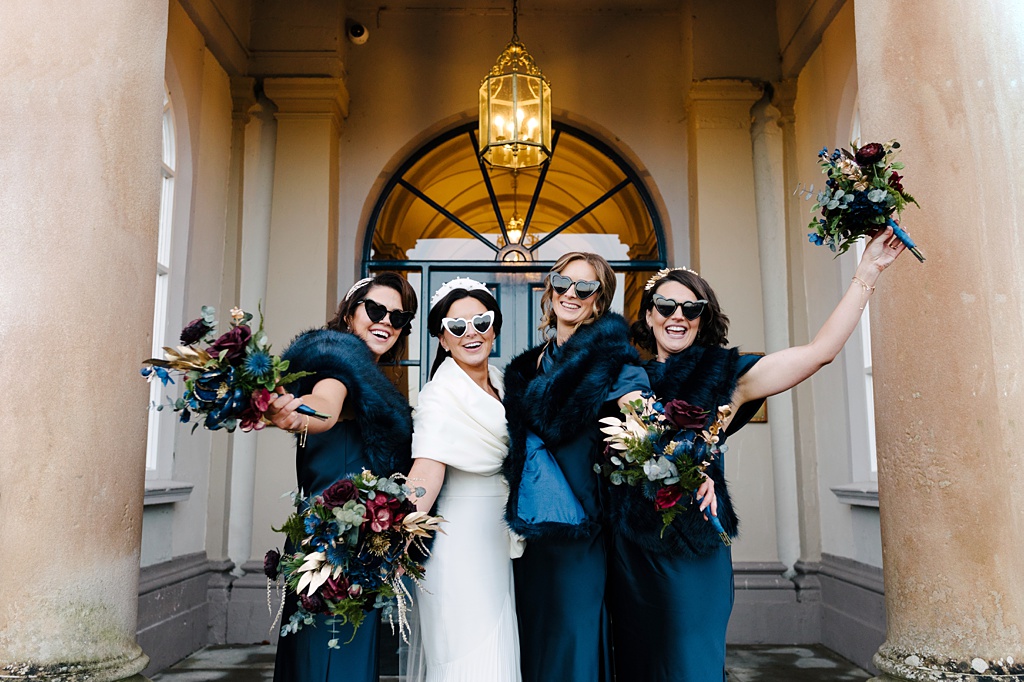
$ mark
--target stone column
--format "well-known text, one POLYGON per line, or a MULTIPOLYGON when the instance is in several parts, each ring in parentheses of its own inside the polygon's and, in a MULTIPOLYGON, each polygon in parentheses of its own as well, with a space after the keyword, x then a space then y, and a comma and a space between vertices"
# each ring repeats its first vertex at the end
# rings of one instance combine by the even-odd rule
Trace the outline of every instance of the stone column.
MULTIPOLYGON (((766 96, 752 108, 753 121, 751 129, 754 181, 757 215, 758 249, 761 266, 762 303, 764 312, 765 353, 771 353, 791 347, 787 244, 786 197, 783 146, 783 130, 780 124, 781 113, 766 96)), ((794 566, 801 557, 800 528, 793 394, 785 392, 766 399, 772 420, 771 437, 777 540, 779 559, 786 567, 786 578, 795 576, 794 566)))
MULTIPOLYGON (((763 88, 747 81, 721 79, 693 82, 688 103, 689 151, 690 157, 691 263, 675 263, 695 268, 711 283, 730 321, 729 342, 752 351, 764 349, 765 333, 759 254, 759 198, 755 189, 755 162, 753 152, 751 108, 763 97, 763 88), (741 278, 735 273, 749 273, 741 278)), ((759 513, 744 515, 744 532, 734 551, 734 562, 757 560, 758 571, 773 574, 772 585, 781 589, 791 588, 789 581, 778 577, 799 557, 799 545, 779 545, 779 539, 797 537, 788 532, 791 525, 796 530, 795 519, 776 514, 775 501, 765 481, 792 478, 793 470, 777 471, 768 433, 775 428, 775 417, 771 414, 769 426, 751 425, 737 434, 732 442, 734 456, 726 462, 733 497, 759 513), (772 560, 785 558, 789 562, 783 567, 772 560)))
POLYGON ((907 189, 923 204, 904 213, 904 221, 929 260, 920 265, 908 253, 883 276, 872 304, 872 339, 885 591, 888 626, 887 639, 874 658, 884 680, 1010 680, 1024 673, 1024 545, 1021 541, 1024 496, 1024 246, 1021 242, 1024 164, 1024 17, 1016 0, 982 3, 948 0, 939 12, 916 3, 858 0, 855 6, 863 141, 898 139, 903 145, 907 189))
MULTIPOLYGON (((325 323, 336 310, 338 299, 339 142, 342 120, 347 113, 348 95, 341 78, 264 78, 263 91, 276 107, 276 131, 271 184, 263 189, 269 198, 266 231, 260 231, 267 251, 264 306, 267 329, 279 352, 296 333, 325 323)), ((232 463, 230 535, 229 549, 232 560, 246 573, 233 583, 227 635, 229 643, 267 638, 269 619, 266 612, 266 581, 262 574, 262 555, 281 541, 270 529, 283 521, 290 510, 290 500, 281 495, 296 486, 293 437, 270 428, 261 432, 253 449, 236 437, 232 463)), ((242 263, 242 295, 246 295, 245 261, 242 263)))
POLYGON ((4 95, 0 100, 0 236, 0 381, 6 400, 0 415, 0 540, 5 555, 0 592, 0 668, 5 676, 46 680, 86 679, 102 682, 135 676, 149 661, 136 642, 137 600, 145 465, 148 388, 139 375, 140 361, 149 355, 152 332, 160 192, 161 124, 168 3, 127 0, 83 0, 72 3, 9 3, 4 6, 0 45, 0 70, 4 75, 4 95))
MULTIPOLYGON (((276 139, 276 124, 273 104, 264 97, 247 108, 247 121, 245 125, 240 193, 242 218, 239 239, 238 280, 238 299, 242 308, 256 313, 259 305, 266 310, 268 264, 270 252, 271 217, 276 139)), ((228 556, 235 565, 233 573, 240 576, 252 552, 252 522, 257 444, 257 434, 236 432, 232 438, 232 458, 228 531, 228 556)), ((287 339, 278 339, 279 345, 287 339)))

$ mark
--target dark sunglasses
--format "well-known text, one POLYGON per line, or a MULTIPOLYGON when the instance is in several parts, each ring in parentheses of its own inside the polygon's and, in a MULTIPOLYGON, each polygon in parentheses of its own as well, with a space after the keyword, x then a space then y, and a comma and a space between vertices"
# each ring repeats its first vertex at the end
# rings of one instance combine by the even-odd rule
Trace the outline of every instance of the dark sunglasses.
POLYGON ((688 320, 696 320, 702 315, 708 302, 707 300, 685 301, 679 302, 656 293, 652 296, 653 306, 663 317, 668 318, 673 315, 677 307, 679 307, 683 316, 688 320))
POLYGON ((374 323, 380 323, 387 315, 390 319, 390 322, 393 328, 400 329, 408 325, 416 313, 399 310, 389 310, 384 306, 370 299, 362 299, 356 304, 362 303, 369 319, 374 323))
POLYGON ((575 291, 576 295, 579 299, 584 300, 596 293, 600 286, 600 281, 581 280, 575 281, 566 276, 555 273, 550 273, 549 280, 553 290, 560 295, 565 295, 575 284, 575 291))
POLYGON ((484 334, 492 327, 495 316, 494 311, 489 311, 474 316, 468 321, 464 318, 452 318, 446 317, 442 319, 442 327, 455 337, 460 338, 465 335, 469 328, 470 323, 479 334, 484 334))

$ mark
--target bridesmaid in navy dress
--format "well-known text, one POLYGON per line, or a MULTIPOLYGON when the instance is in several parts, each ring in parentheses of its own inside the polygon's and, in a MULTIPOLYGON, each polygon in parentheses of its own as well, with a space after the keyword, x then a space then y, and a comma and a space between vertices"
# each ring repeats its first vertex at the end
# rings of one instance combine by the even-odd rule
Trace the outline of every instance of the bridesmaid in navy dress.
POLYGON ((529 350, 513 360, 505 370, 505 402, 511 447, 504 466, 510 489, 506 516, 511 528, 527 539, 524 555, 513 562, 523 682, 603 682, 611 679, 608 622, 604 600, 607 571, 605 515, 600 482, 592 468, 604 446, 597 418, 618 412, 618 402, 634 399, 648 387, 648 380, 628 339, 628 324, 621 316, 607 312, 615 291, 615 276, 608 262, 595 254, 573 252, 560 257, 548 277, 542 298, 543 326, 555 335, 546 343, 529 350))
MULTIPOLYGON (((308 331, 296 337, 281 357, 291 362, 289 370, 316 372, 288 388, 292 391, 275 399, 267 415, 275 426, 297 433, 296 466, 299 491, 305 496, 315 496, 337 480, 366 468, 380 476, 409 471, 412 423, 408 402, 378 368, 378 362, 391 363, 403 353, 417 301, 413 288, 397 273, 382 273, 355 283, 340 305, 336 316, 322 329, 308 331), (310 418, 294 411, 303 403, 332 417, 325 421, 310 418)), ((378 681, 379 611, 369 613, 351 641, 351 626, 336 626, 334 634, 326 616, 318 615, 314 624, 279 638, 274 674, 274 682, 374 682, 378 681), (326 643, 335 636, 344 644, 331 650, 326 643)), ((286 600, 281 623, 286 624, 298 605, 293 593, 286 600)))
MULTIPOLYGON (((723 682, 725 678, 725 638, 733 603, 733 576, 730 550, 706 520, 706 512, 717 515, 727 533, 734 538, 739 528, 719 457, 710 470, 710 478, 698 492, 703 501, 680 515, 660 538, 661 520, 652 503, 627 486, 610 486, 613 534, 609 571, 609 606, 611 611, 617 679, 650 682, 723 682)), ((647 366, 653 392, 663 401, 681 399, 709 411, 709 423, 719 406, 729 404, 735 408, 725 436, 739 430, 767 397, 794 387, 834 359, 856 327, 878 275, 905 249, 888 228, 870 240, 849 289, 811 343, 775 352, 757 360, 757 356, 740 356, 736 348, 726 348, 728 323, 708 282, 687 268, 660 271, 647 284, 638 320, 633 326, 634 342, 657 356, 647 366)))

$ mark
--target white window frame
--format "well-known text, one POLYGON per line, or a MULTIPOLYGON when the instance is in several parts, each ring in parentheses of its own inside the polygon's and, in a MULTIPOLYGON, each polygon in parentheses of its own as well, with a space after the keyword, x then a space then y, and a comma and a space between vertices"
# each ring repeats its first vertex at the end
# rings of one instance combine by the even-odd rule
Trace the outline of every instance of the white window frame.
MULTIPOLYGON (((152 352, 154 357, 163 357, 162 347, 177 345, 181 328, 185 281, 184 274, 190 224, 191 176, 187 127, 174 106, 182 101, 182 96, 175 96, 174 84, 166 83, 162 121, 162 150, 160 170, 161 195, 156 263, 156 282, 154 300, 153 343, 152 352)), ((148 422, 146 464, 147 489, 154 485, 159 489, 173 479, 175 439, 178 416, 167 406, 160 410, 150 409, 148 422)), ((181 395, 180 381, 176 379, 176 383, 164 387, 157 379, 151 383, 150 404, 166 404, 181 395)))
MULTIPOLYGON (((848 391, 852 483, 831 488, 840 501, 853 505, 877 507, 877 467, 870 326, 870 303, 866 303, 857 328, 846 345, 845 367, 848 391)), ((844 284, 848 284, 855 272, 866 245, 862 240, 839 259, 844 284)), ((850 130, 850 140, 859 144, 861 132, 859 104, 856 100, 850 130)))

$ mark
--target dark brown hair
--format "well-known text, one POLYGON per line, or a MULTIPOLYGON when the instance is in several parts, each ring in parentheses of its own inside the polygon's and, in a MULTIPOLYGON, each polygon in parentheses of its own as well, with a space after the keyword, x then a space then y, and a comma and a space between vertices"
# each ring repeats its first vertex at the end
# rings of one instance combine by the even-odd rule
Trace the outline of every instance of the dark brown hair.
POLYGON ((594 309, 591 317, 580 324, 588 324, 595 321, 610 308, 616 289, 616 279, 614 271, 606 259, 595 253, 583 252, 569 252, 560 257, 555 263, 544 282, 544 289, 541 299, 541 309, 542 315, 539 327, 545 333, 556 330, 557 320, 553 312, 553 290, 550 280, 550 273, 560 273, 571 263, 578 260, 585 261, 593 267, 600 285, 594 297, 594 309))
MULTIPOLYGON (((399 293, 402 303, 402 310, 415 312, 418 308, 418 299, 414 289, 402 275, 389 271, 378 273, 352 289, 340 303, 335 316, 327 323, 326 328, 342 331, 350 331, 349 323, 359 304, 372 287, 378 286, 390 288, 399 293)), ((393 346, 379 358, 381 364, 395 364, 406 352, 407 338, 411 332, 412 321, 399 330, 398 338, 393 346)))
POLYGON ((707 300, 708 304, 700 317, 700 322, 695 344, 706 346, 725 346, 728 342, 727 338, 729 319, 722 311, 716 296, 708 282, 692 271, 681 269, 673 269, 655 282, 653 286, 643 294, 637 319, 631 327, 631 333, 634 344, 646 351, 657 355, 657 346, 653 331, 646 321, 646 313, 653 308, 653 296, 666 281, 674 281, 690 289, 698 298, 707 300))

